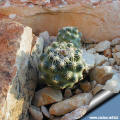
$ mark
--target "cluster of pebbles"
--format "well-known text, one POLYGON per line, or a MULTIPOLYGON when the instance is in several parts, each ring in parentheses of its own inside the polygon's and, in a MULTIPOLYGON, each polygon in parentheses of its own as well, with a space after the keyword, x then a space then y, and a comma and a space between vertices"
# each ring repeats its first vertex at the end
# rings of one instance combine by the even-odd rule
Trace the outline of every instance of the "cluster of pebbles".
MULTIPOLYGON (((88 74, 84 79, 84 80, 78 83, 72 88, 67 88, 64 90, 57 90, 47 86, 38 84, 36 90, 35 95, 33 99, 32 104, 29 109, 31 120, 74 120, 79 119, 86 114, 86 113, 89 108, 89 104, 95 94, 96 95, 100 90, 104 89, 112 91, 110 92, 118 93, 120 90, 120 78, 119 80, 120 74, 120 38, 117 38, 111 41, 111 42, 106 40, 97 44, 85 44, 82 49, 82 53, 84 61, 87 63, 89 71, 88 70, 88 74)), ((46 32, 40 33, 39 37, 41 37, 44 41, 44 43, 42 47, 47 47, 51 42, 56 41, 56 37, 54 36, 49 36, 49 34, 46 30, 46 32)), ((41 48, 41 43, 40 46, 41 48)))

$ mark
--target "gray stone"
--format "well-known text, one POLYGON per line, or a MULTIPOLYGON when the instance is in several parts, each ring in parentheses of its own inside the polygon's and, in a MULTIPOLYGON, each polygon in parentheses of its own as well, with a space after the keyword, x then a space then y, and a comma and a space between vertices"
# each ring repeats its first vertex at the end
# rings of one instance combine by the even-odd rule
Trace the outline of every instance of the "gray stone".
POLYGON ((34 120, 43 120, 43 116, 41 111, 39 110, 41 109, 34 106, 31 106, 29 109, 29 111, 31 115, 34 120))
POLYGON ((41 106, 41 111, 44 115, 45 116, 48 118, 52 117, 51 116, 48 111, 48 110, 45 106, 41 106))

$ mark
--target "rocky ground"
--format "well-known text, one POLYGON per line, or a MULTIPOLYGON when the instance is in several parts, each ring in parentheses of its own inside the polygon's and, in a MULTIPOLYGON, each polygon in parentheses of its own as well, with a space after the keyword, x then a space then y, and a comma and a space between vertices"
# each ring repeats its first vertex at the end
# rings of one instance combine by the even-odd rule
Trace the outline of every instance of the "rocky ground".
MULTIPOLYGON (((87 64, 89 70, 88 73, 87 77, 85 77, 83 81, 75 85, 72 89, 68 88, 64 90, 58 90, 48 87, 44 85, 43 84, 41 88, 41 85, 39 81, 37 87, 36 85, 36 90, 31 107, 30 106, 29 111, 31 116, 31 120, 74 120, 79 119, 84 115, 86 114, 90 102, 94 96, 96 94, 101 90, 103 89, 110 90, 115 93, 118 93, 120 90, 120 78, 119 80, 120 74, 120 38, 116 38, 111 41, 111 42, 106 40, 97 44, 83 44, 82 53, 84 60, 87 64)), ((39 55, 39 53, 35 54, 37 50, 42 49, 48 46, 51 42, 56 41, 56 37, 54 36, 49 36, 49 34, 47 31, 39 34, 39 39, 36 39, 36 43, 32 52, 32 57, 36 62, 36 63, 40 60, 38 60, 36 55, 39 55), (43 44, 39 44, 39 40, 43 39, 43 44)))

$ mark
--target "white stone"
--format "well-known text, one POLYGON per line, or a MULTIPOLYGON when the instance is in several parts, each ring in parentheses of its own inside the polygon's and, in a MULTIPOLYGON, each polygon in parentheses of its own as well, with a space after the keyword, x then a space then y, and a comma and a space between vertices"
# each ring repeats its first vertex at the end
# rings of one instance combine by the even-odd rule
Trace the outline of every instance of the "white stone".
POLYGON ((104 62, 106 63, 102 64, 102 66, 109 66, 111 64, 108 62, 104 62))
POLYGON ((113 53, 113 56, 115 60, 117 63, 117 65, 120 65, 120 52, 116 52, 118 53, 113 53))
POLYGON ((104 62, 108 60, 108 58, 103 55, 95 54, 95 65, 100 65, 104 63, 104 62))
POLYGON ((16 18, 16 14, 11 14, 10 13, 9 18, 12 19, 16 18))
POLYGON ((63 116, 60 120, 77 120, 84 116, 87 112, 88 108, 88 105, 84 106, 82 106, 78 108, 70 113, 67 114, 63 116))
POLYGON ((105 50, 110 48, 110 44, 112 44, 108 41, 107 40, 103 41, 99 43, 95 46, 96 51, 99 52, 103 52, 105 50))
POLYGON ((112 40, 111 45, 114 46, 118 44, 120 44, 120 38, 116 38, 112 40))
POLYGON ((95 65, 95 58, 94 54, 89 53, 85 50, 83 50, 82 53, 83 60, 84 60, 88 67, 88 69, 90 69, 94 67, 95 65))
POLYGON ((112 79, 108 80, 105 85, 103 89, 109 90, 114 93, 116 93, 120 92, 120 73, 117 73, 113 75, 112 79))
POLYGON ((113 66, 115 63, 115 59, 113 58, 109 58, 109 60, 107 60, 111 63, 109 64, 113 66))
POLYGON ((96 52, 95 48, 90 48, 92 49, 88 49, 87 52, 93 54, 97 53, 96 52))

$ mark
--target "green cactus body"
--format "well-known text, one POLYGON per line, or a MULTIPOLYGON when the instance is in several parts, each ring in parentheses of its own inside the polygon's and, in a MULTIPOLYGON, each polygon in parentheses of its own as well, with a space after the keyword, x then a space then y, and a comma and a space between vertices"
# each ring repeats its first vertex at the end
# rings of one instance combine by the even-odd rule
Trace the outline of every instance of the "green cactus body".
POLYGON ((62 41, 69 42, 70 42, 74 44, 74 46, 79 48, 80 46, 81 48, 81 41, 82 33, 78 31, 79 30, 75 27, 63 27, 63 28, 59 30, 57 37, 58 42, 64 42, 62 41))
POLYGON ((67 87, 73 87, 74 84, 83 79, 83 72, 85 69, 85 63, 83 62, 80 50, 73 45, 73 43, 61 42, 62 43, 54 42, 45 50, 41 57, 41 61, 39 65, 40 73, 41 71, 40 79, 44 81, 47 85, 54 87, 54 88, 63 89, 67 87))

